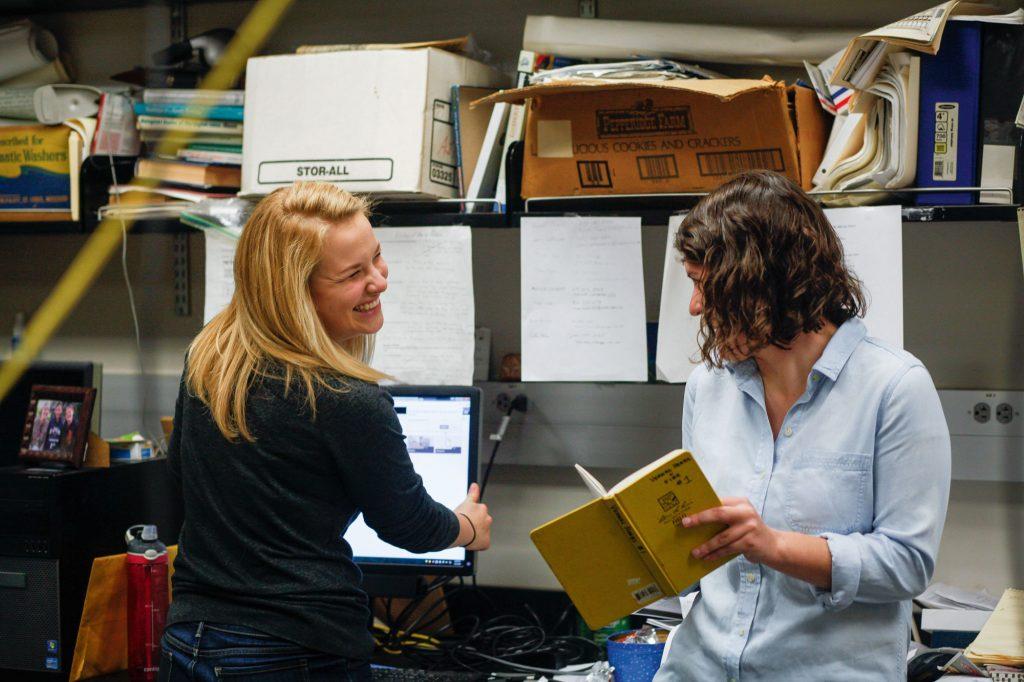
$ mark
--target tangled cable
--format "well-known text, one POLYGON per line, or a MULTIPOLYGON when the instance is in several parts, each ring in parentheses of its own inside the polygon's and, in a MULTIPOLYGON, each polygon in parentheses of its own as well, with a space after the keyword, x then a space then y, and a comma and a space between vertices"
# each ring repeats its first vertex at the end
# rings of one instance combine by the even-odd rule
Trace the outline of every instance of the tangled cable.
POLYGON ((422 632, 451 614, 450 602, 460 595, 477 597, 478 602, 487 602, 491 613, 497 610, 488 595, 476 586, 475 577, 469 585, 460 577, 456 588, 445 591, 444 599, 439 599, 407 623, 431 592, 444 588, 455 580, 455 576, 444 576, 429 583, 424 593, 405 606, 398 615, 392 618, 392 599, 385 600, 385 622, 374 626, 375 639, 380 650, 391 655, 398 655, 420 667, 431 670, 447 669, 486 672, 498 671, 555 673, 564 666, 597 660, 600 654, 597 645, 588 639, 571 635, 555 635, 571 613, 571 606, 567 606, 553 624, 546 626, 529 604, 524 604, 525 615, 505 614, 482 620, 479 616, 469 615, 452 620, 430 634, 422 632), (538 661, 548 663, 547 667, 535 665, 538 661))

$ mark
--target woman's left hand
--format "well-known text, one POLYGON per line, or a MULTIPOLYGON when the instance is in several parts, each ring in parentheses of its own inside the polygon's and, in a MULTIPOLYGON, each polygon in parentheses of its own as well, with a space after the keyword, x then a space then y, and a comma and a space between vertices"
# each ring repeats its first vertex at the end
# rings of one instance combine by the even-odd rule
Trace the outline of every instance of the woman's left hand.
POLYGON ((766 525, 758 512, 747 498, 722 498, 722 506, 709 509, 683 518, 681 522, 685 528, 710 523, 723 523, 728 527, 703 544, 693 550, 693 556, 709 561, 740 554, 753 563, 771 563, 779 551, 779 532, 766 525))

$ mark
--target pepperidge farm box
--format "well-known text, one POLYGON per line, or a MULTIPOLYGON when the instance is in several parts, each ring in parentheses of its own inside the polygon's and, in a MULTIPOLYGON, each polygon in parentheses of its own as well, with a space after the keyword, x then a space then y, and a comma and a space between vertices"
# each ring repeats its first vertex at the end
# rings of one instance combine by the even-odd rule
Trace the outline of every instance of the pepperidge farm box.
POLYGON ((416 196, 455 197, 458 191, 455 144, 451 104, 451 85, 500 86, 505 80, 498 72, 475 60, 434 48, 403 50, 362 50, 313 54, 279 55, 248 59, 246 80, 242 180, 242 195, 262 195, 298 180, 330 181, 350 191, 416 196))
POLYGON ((699 192, 710 191, 744 169, 773 169, 800 183, 804 175, 801 168, 818 165, 827 132, 823 122, 811 119, 805 127, 816 145, 804 145, 805 163, 801 163, 796 124, 805 107, 792 112, 785 84, 767 80, 716 79, 704 80, 626 78, 553 81, 491 95, 487 101, 528 102, 522 187, 522 197, 699 192))

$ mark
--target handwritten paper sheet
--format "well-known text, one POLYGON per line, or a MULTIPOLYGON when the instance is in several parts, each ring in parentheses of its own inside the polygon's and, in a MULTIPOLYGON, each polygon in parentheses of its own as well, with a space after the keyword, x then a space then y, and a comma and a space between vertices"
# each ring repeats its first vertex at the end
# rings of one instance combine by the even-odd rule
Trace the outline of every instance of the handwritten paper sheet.
POLYGON ((524 218, 521 223, 522 375, 524 381, 643 381, 647 380, 645 309, 641 248, 640 219, 635 217, 614 217, 594 218, 558 217, 554 218, 524 218))
POLYGON ((205 325, 229 303, 233 295, 235 285, 233 274, 233 266, 238 240, 207 229, 204 233, 206 249, 204 315, 203 320, 205 325))
POLYGON ((472 270, 471 232, 469 226, 441 226, 437 227, 412 227, 378 228, 374 232, 381 243, 383 256, 389 267, 388 290, 381 296, 384 325, 376 337, 373 366, 395 377, 403 383, 418 384, 467 385, 472 383, 474 364, 474 327, 475 315, 472 270))
MULTIPOLYGON (((903 306, 902 219, 900 206, 873 206, 869 207, 826 209, 825 213, 843 243, 847 264, 862 282, 868 301, 868 310, 864 320, 869 335, 883 340, 899 348, 903 348, 903 306)), ((690 361, 699 351, 697 339, 699 319, 688 315, 688 305, 694 287, 685 274, 679 253, 674 247, 674 235, 682 220, 682 216, 673 216, 670 221, 664 266, 656 361, 657 375, 660 380, 671 382, 685 382, 696 364, 690 361)))
POLYGON ((693 292, 693 283, 686 275, 682 262, 682 255, 674 248, 675 236, 684 216, 671 216, 667 233, 656 352, 656 375, 659 380, 670 382, 685 382, 699 361, 697 340, 700 318, 689 315, 688 308, 693 292))

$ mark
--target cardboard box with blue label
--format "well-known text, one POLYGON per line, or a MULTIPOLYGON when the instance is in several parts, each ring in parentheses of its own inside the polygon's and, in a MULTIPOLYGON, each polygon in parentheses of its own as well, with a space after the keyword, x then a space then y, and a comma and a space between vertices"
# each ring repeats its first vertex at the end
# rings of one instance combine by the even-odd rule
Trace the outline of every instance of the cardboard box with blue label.
POLYGON ((350 191, 411 196, 457 197, 458 185, 451 106, 451 85, 498 86, 507 80, 485 64, 436 48, 401 50, 359 50, 314 54, 278 55, 250 59, 247 66, 242 179, 242 195, 262 195, 298 180, 330 181, 350 191))

